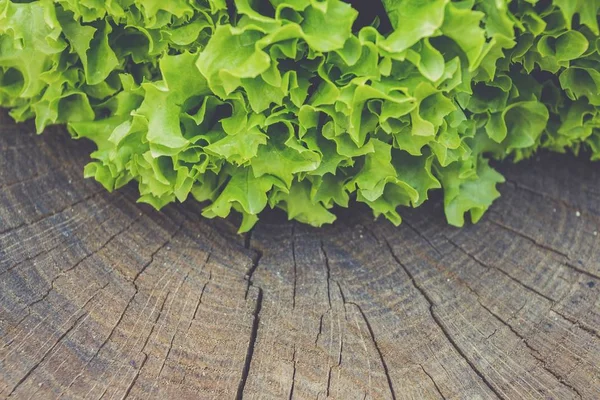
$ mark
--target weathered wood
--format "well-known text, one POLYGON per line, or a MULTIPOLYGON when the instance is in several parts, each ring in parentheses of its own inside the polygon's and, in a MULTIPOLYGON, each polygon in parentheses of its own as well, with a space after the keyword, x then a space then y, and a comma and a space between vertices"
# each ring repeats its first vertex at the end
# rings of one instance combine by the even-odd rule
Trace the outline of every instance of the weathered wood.
POLYGON ((375 222, 361 206, 345 212, 338 224, 318 230, 286 221, 274 211, 250 235, 238 236, 233 221, 204 220, 196 203, 172 206, 159 213, 136 203, 135 187, 109 194, 95 183, 80 177, 90 145, 73 142, 58 128, 36 138, 30 125, 13 125, 4 115, 0 120, 0 398, 235 398, 400 399, 409 398, 596 399, 600 397, 600 175, 597 165, 567 156, 544 156, 541 160, 501 167, 510 181, 501 188, 503 196, 478 225, 457 229, 446 226, 438 198, 418 210, 404 210, 405 223, 399 229, 384 221, 375 222))

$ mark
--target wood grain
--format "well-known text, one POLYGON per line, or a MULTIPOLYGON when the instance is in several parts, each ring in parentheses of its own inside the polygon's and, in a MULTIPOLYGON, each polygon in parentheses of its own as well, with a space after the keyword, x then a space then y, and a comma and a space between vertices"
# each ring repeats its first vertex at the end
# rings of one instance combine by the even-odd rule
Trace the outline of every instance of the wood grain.
POLYGON ((173 399, 600 399, 600 170, 594 164, 563 155, 546 156, 517 165, 500 165, 509 181, 501 187, 503 196, 479 224, 460 229, 446 226, 439 197, 417 210, 403 210, 404 222, 399 229, 384 221, 374 221, 362 206, 344 211, 338 223, 320 230, 287 221, 275 211, 266 216, 250 235, 236 235, 236 220, 203 220, 199 204, 171 205, 159 213, 136 203, 136 189, 131 187, 109 195, 96 183, 81 178, 90 144, 72 141, 58 128, 36 137, 30 125, 15 125, 3 114, 0 118, 0 397, 22 399, 113 399, 136 398, 173 399))

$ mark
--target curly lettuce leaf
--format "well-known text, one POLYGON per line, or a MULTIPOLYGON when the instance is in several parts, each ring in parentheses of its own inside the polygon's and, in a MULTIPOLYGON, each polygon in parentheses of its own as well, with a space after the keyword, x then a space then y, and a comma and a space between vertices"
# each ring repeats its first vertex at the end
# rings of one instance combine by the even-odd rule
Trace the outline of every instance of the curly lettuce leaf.
POLYGON ((353 200, 367 204, 378 215, 400 224, 403 207, 417 207, 427 200, 431 190, 443 190, 447 222, 461 227, 467 214, 476 223, 499 195, 497 187, 504 179, 488 165, 491 159, 521 160, 541 149, 587 153, 591 159, 600 160, 600 33, 598 27, 600 0, 498 1, 468 0, 386 0, 369 16, 353 8, 354 2, 338 0, 118 0, 108 1, 42 0, 0 0, 0 103, 17 120, 34 119, 39 133, 51 124, 65 124, 73 137, 94 141, 96 147, 83 174, 98 181, 110 191, 134 181, 139 187, 140 200, 158 209, 174 201, 201 201, 207 218, 228 216, 232 211, 242 214, 241 232, 250 230, 266 207, 281 208, 293 219, 319 227, 335 220, 335 207, 348 207, 353 200))

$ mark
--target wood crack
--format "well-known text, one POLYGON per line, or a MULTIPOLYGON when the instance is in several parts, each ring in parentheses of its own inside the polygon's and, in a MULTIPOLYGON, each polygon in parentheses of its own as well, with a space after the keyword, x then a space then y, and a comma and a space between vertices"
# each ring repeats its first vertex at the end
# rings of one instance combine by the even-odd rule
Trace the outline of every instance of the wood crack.
POLYGON ((202 303, 202 299, 204 295, 206 289, 208 285, 212 279, 212 271, 209 271, 209 276, 207 280, 203 285, 201 289, 199 297, 194 309, 194 311, 188 325, 186 332, 188 332, 191 326, 193 321, 196 320, 198 311, 200 306, 202 303))
POLYGON ((438 256, 442 257, 444 256, 439 250, 431 241, 428 237, 426 237, 423 233, 412 226, 407 220, 408 219, 404 219, 403 222, 405 224, 423 240, 430 246, 438 256))
POLYGON ((550 368, 539 352, 529 344, 528 340, 518 332, 506 321, 478 300, 480 306, 484 308, 488 312, 498 321, 504 326, 508 328, 526 347, 530 352, 531 356, 533 356, 540 364, 545 371, 551 375, 560 383, 564 386, 577 394, 580 399, 582 396, 578 389, 573 386, 567 382, 565 380, 562 376, 550 368))
POLYGON ((288 396, 288 400, 292 400, 293 398, 295 386, 296 368, 296 362, 297 364, 296 357, 296 346, 294 345, 292 360, 293 365, 292 382, 288 396))
MULTIPOLYGON (((391 396, 395 400, 396 396, 392 381, 387 364, 375 336, 374 332, 368 319, 366 315, 360 306, 360 305, 352 301, 348 301, 345 295, 339 282, 335 281, 341 296, 343 302, 344 308, 344 314, 347 321, 346 309, 346 305, 353 305, 359 312, 364 321, 370 336, 373 344, 377 352, 385 374, 390 392, 391 396)), ((337 366, 341 366, 342 360, 343 340, 341 340, 340 346, 337 366)))
POLYGON ((499 272, 520 286, 547 300, 552 304, 555 304, 556 301, 548 296, 542 293, 536 289, 524 283, 518 279, 514 277, 505 271, 495 266, 486 264, 475 255, 467 251, 461 246, 456 243, 451 239, 446 237, 445 239, 450 243, 458 250, 480 266, 486 269, 490 269, 495 270, 499 272))
POLYGON ((135 296, 135 292, 129 299, 125 307, 119 316, 116 322, 111 329, 108 335, 91 357, 88 360, 82 369, 71 381, 67 387, 62 391, 58 397, 59 400, 66 392, 68 392, 78 379, 83 375, 85 370, 93 360, 97 357, 100 352, 107 344, 112 337, 116 329, 121 323, 135 296))
POLYGON ((384 238, 387 247, 391 255, 395 261, 405 272, 411 281, 413 286, 417 289, 428 304, 429 313, 434 321, 448 341, 466 363, 488 388, 490 390, 500 399, 506 399, 491 383, 467 356, 460 346, 456 342, 452 337, 433 309, 434 304, 432 300, 426 292, 416 281, 414 277, 407 267, 402 263, 396 255, 388 240, 384 238))
POLYGON ((39 178, 45 177, 60 171, 67 171, 72 166, 79 163, 78 161, 73 161, 66 163, 61 163, 59 168, 55 169, 51 169, 43 171, 37 171, 32 175, 24 179, 13 182, 4 186, 0 186, 0 191, 5 191, 10 189, 13 187, 26 183, 30 183, 39 178))
POLYGON ((141 372, 141 371, 145 364, 148 359, 148 355, 142 351, 143 356, 144 356, 139 368, 140 369, 137 369, 133 379, 131 381, 126 390, 124 394, 121 398, 121 400, 128 398, 141 372))
POLYGON ((433 378, 426 370, 423 366, 424 365, 419 364, 419 366, 422 370, 428 377, 432 383, 436 391, 440 397, 444 400, 446 400, 446 398, 442 392, 441 391, 436 382, 433 378))
POLYGON ((331 274, 329 260, 327 253, 325 250, 323 241, 321 239, 320 244, 320 248, 324 259, 324 263, 326 270, 327 295, 329 308, 330 310, 332 306, 331 299, 331 291, 330 287, 331 279, 331 274))
POLYGON ((374 332, 368 319, 366 315, 362 309, 359 304, 348 300, 347 304, 351 304, 355 306, 358 310, 362 317, 364 321, 376 351, 378 354, 385 374, 389 389, 391 395, 393 400, 396 400, 396 395, 390 373, 386 362, 380 347, 376 339, 374 332))
MULTIPOLYGON (((140 352, 144 355, 144 357, 132 380, 126 389, 122 397, 121 398, 122 400, 128 397, 144 366, 148 357, 147 353, 145 351, 150 339, 163 312, 168 299, 172 292, 167 291, 156 317, 153 323, 149 333, 146 337, 144 343, 140 352)), ((100 398, 104 397, 104 396, 110 387, 110 384, 104 391, 100 397, 100 398)), ((120 369, 116 372, 120 372, 120 369)))
POLYGON ((315 342, 314 343, 316 348, 318 345, 318 341, 322 333, 323 325, 323 320, 325 313, 323 313, 320 315, 319 324, 319 329, 316 336, 315 342))
POLYGON ((175 337, 177 332, 175 331, 171 337, 168 348, 167 352, 161 364, 161 366, 157 375, 157 382, 160 377, 172 350, 173 345, 175 337))
POLYGON ((150 254, 150 258, 148 262, 143 265, 141 269, 137 272, 132 281, 132 283, 135 288, 135 294, 139 293, 139 289, 137 285, 137 280, 154 261, 156 255, 164 248, 169 245, 178 233, 182 230, 183 226, 183 221, 169 236, 161 245, 150 254))
POLYGON ((142 352, 144 352, 149 341, 152 335, 153 334, 157 324, 164 310, 164 308, 171 293, 170 291, 167 291, 159 310, 159 311, 153 323, 149 333, 146 337, 144 342, 142 346, 142 352))
POLYGON ((259 249, 251 247, 252 230, 246 234, 245 241, 245 249, 253 251, 252 263, 251 267, 246 275, 247 285, 244 299, 246 300, 251 286, 254 286, 258 290, 257 297, 255 304, 255 308, 253 312, 253 321, 243 367, 235 398, 239 400, 243 399, 244 389, 249 375, 252 359, 254 354, 260 321, 260 313, 262 308, 263 294, 262 288, 253 284, 252 278, 253 274, 258 267, 263 254, 259 249))
MULTIPOLYGON (((142 266, 142 267, 131 281, 132 284, 135 290, 126 307, 127 309, 139 292, 139 288, 137 282, 138 279, 147 268, 154 262, 154 258, 157 253, 171 242, 181 229, 184 223, 181 223, 158 248, 154 250, 150 256, 150 260, 142 266)), ((163 309, 170 292, 167 292, 162 304, 158 315, 154 322, 149 335, 146 338, 142 350, 144 349, 153 331, 163 309)), ((102 344, 96 354, 98 354, 103 347, 107 344, 116 327, 116 325, 107 339, 102 344)), ((108 385, 98 398, 102 398, 109 388, 110 384, 108 385)), ((118 376, 118 373, 122 367, 119 367, 116 376, 118 376)), ((89 394, 93 390, 95 386, 87 393, 89 394)), ((126 310, 123 313, 124 316, 126 310)), ((102 376, 103 378, 104 372, 102 376)))
POLYGON ((245 238, 245 242, 244 246, 246 250, 252 251, 252 256, 250 256, 251 264, 249 269, 245 276, 247 283, 244 298, 246 301, 247 299, 250 287, 253 285, 252 280, 253 275, 257 268, 263 255, 261 250, 257 248, 251 247, 251 244, 253 229, 246 234, 245 238))
MULTIPOLYGON (((373 330, 369 320, 366 314, 358 303, 348 300, 339 282, 338 281, 334 281, 338 288, 344 307, 344 316, 347 321, 347 314, 346 305, 353 305, 359 312, 365 324, 374 347, 378 355, 388 386, 392 399, 396 400, 396 395, 389 369, 373 330)), ((320 242, 321 250, 324 256, 327 271, 328 293, 328 300, 330 301, 330 269, 329 260, 326 252, 325 251, 323 241, 320 242)), ((339 349, 337 365, 339 367, 342 362, 343 339, 340 339, 340 349, 339 349)), ((330 385, 332 366, 329 370, 327 396, 329 396, 329 387, 330 385)), ((322 317, 321 317, 319 334, 317 336, 317 341, 322 328, 322 317)), ((331 310, 331 301, 328 306, 331 310)))
MULTIPOLYGON (((109 282, 94 292, 94 294, 87 299, 83 305, 79 306, 79 311, 83 309, 104 289, 109 285, 109 282)), ((25 342, 23 342, 18 346, 10 351, 0 360, 0 365, 12 354, 19 351, 25 342)), ((44 317, 36 326, 34 330, 46 320, 44 317)), ((70 320, 77 312, 73 313, 67 320, 70 320)), ((41 349, 41 347, 35 354, 36 356, 41 349)), ((49 338, 44 344, 44 345, 50 341, 49 338)), ((66 323, 60 326, 63 327, 66 323)), ((5 345, 3 348, 7 346, 5 345)))
POLYGON ((576 326, 582 330, 597 338, 598 339, 600 339, 600 336, 597 330, 588 327, 582 324, 581 322, 569 317, 553 308, 551 308, 552 312, 553 312, 560 316, 567 321, 576 326))
POLYGON ((561 204, 566 208, 574 211, 579 212, 583 215, 589 215, 586 210, 571 203, 563 199, 557 198, 551 195, 537 190, 516 181, 512 180, 506 180, 506 183, 513 185, 517 190, 522 190, 542 198, 561 204))
MULTIPOLYGON (((178 321, 175 327, 169 343, 168 349, 166 354, 162 361, 161 366, 158 373, 152 386, 151 392, 154 392, 155 386, 158 382, 163 370, 170 355, 172 350, 174 341, 177 334, 178 329, 182 319, 182 315, 180 314, 178 321)), ((176 296, 180 289, 186 282, 190 274, 190 270, 189 269, 181 283, 175 291, 176 296)), ((183 305, 182 314, 185 309, 187 305, 187 300, 188 296, 186 296, 186 300, 183 305)), ((168 313, 170 313, 173 302, 176 299, 173 299, 170 304, 168 313)), ((160 327, 159 330, 160 333, 160 327)))
POLYGON ((250 367, 252 360, 256 343, 260 320, 260 313, 262 306, 263 293, 260 287, 254 286, 258 289, 258 293, 255 308, 253 315, 253 322, 248 346, 241 377, 236 394, 236 400, 240 400, 243 398, 243 394, 247 379, 249 375, 250 367))
MULTIPOLYGON (((11 326, 9 330, 3 334, 2 339, 6 337, 11 333, 20 327, 21 323, 22 323, 31 315, 31 311, 28 307, 25 311, 27 313, 22 317, 12 326, 11 326)), ((15 337, 11 338, 8 342, 4 343, 0 349, 4 349, 12 344, 15 338, 15 337)))
POLYGON ((52 280, 49 288, 45 294, 41 298, 34 301, 27 306, 32 307, 42 301, 54 290, 54 286, 57 280, 64 276, 76 268, 91 257, 96 254, 103 250, 108 244, 118 236, 127 230, 139 220, 140 216, 139 216, 134 219, 126 226, 114 234, 109 237, 100 247, 94 250, 77 262, 72 266, 62 271, 56 276, 52 280))
POLYGON ((331 383, 332 372, 333 366, 329 366, 328 373, 327 383, 326 390, 326 399, 330 397, 330 393, 331 383))
POLYGON ((30 221, 24 222, 14 227, 6 229, 7 230, 0 231, 0 240, 5 238, 11 233, 25 226, 30 226, 39 222, 53 217, 65 211, 89 200, 96 196, 107 192, 103 189, 96 191, 89 194, 73 203, 70 204, 58 210, 56 210, 46 215, 42 215, 42 216, 36 219, 30 221))
POLYGON ((540 243, 535 239, 527 235, 520 231, 500 222, 490 218, 489 217, 488 221, 495 225, 516 235, 532 243, 539 248, 555 254, 565 259, 564 264, 570 268, 582 274, 595 279, 600 279, 600 275, 595 274, 579 267, 573 264, 572 260, 569 255, 561 251, 547 245, 540 243))
MULTIPOLYGON (((60 242, 55 245, 49 249, 45 250, 41 250, 36 253, 29 256, 13 265, 10 266, 4 270, 0 272, 0 276, 2 276, 29 261, 30 261, 44 253, 47 254, 56 249, 60 247, 65 242, 60 242)), ((95 230, 99 228, 109 221, 112 221, 112 218, 108 218, 103 221, 95 227, 95 230)), ((88 233, 85 237, 87 238, 91 233, 88 233)), ((67 248, 70 246, 68 244, 67 248)), ((1 262, 5 260, 0 260, 1 262)))
POLYGON ((499 221, 490 218, 488 221, 497 226, 530 242, 539 248, 555 254, 570 261, 571 260, 570 256, 566 253, 562 251, 545 244, 541 243, 536 239, 531 237, 517 229, 514 228, 499 221))
MULTIPOLYGON (((133 302, 133 300, 139 292, 139 289, 137 285, 137 280, 143 272, 154 260, 154 256, 163 248, 168 245, 180 230, 181 228, 181 224, 169 237, 166 241, 165 241, 152 253, 148 262, 144 264, 140 270, 136 275, 131 282, 134 287, 135 291, 130 297, 124 309, 120 315, 115 325, 111 329, 110 333, 97 349, 92 357, 88 360, 80 373, 71 381, 69 385, 59 396, 59 398, 74 385, 78 378, 82 376, 86 367, 96 358, 101 351, 108 343, 113 336, 117 328, 120 324, 129 308, 133 302)), ((107 387, 100 397, 102 397, 108 389, 107 387)))
POLYGON ((295 236, 295 222, 292 222, 292 228, 291 237, 292 241, 291 246, 293 265, 293 282, 292 305, 292 309, 294 310, 296 306, 297 281, 297 263, 296 259, 295 236))
POLYGON ((79 323, 84 317, 88 315, 87 313, 82 313, 75 321, 64 333, 60 335, 56 342, 45 352, 41 359, 30 368, 27 372, 17 383, 11 390, 6 397, 11 397, 21 384, 27 380, 31 375, 48 356, 61 342, 79 323))

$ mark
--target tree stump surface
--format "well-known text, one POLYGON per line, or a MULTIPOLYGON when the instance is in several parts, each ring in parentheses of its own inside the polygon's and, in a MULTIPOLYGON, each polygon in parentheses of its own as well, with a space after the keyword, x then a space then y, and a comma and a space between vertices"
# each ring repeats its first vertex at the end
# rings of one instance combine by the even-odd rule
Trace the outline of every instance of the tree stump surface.
POLYGON ((0 397, 23 399, 236 399, 600 399, 600 168, 592 163, 564 155, 544 155, 540 160, 499 166, 509 181, 500 187, 503 194, 479 224, 457 229, 446 225, 439 197, 417 210, 404 210, 404 223, 398 228, 383 220, 377 221, 360 205, 345 212, 333 226, 317 229, 286 221, 275 213, 259 223, 251 235, 237 236, 235 221, 200 218, 200 205, 192 201, 157 212, 136 202, 137 192, 132 186, 111 194, 81 174, 91 148, 87 142, 74 142, 59 128, 36 137, 30 125, 14 125, 4 114, 0 119, 0 397))

